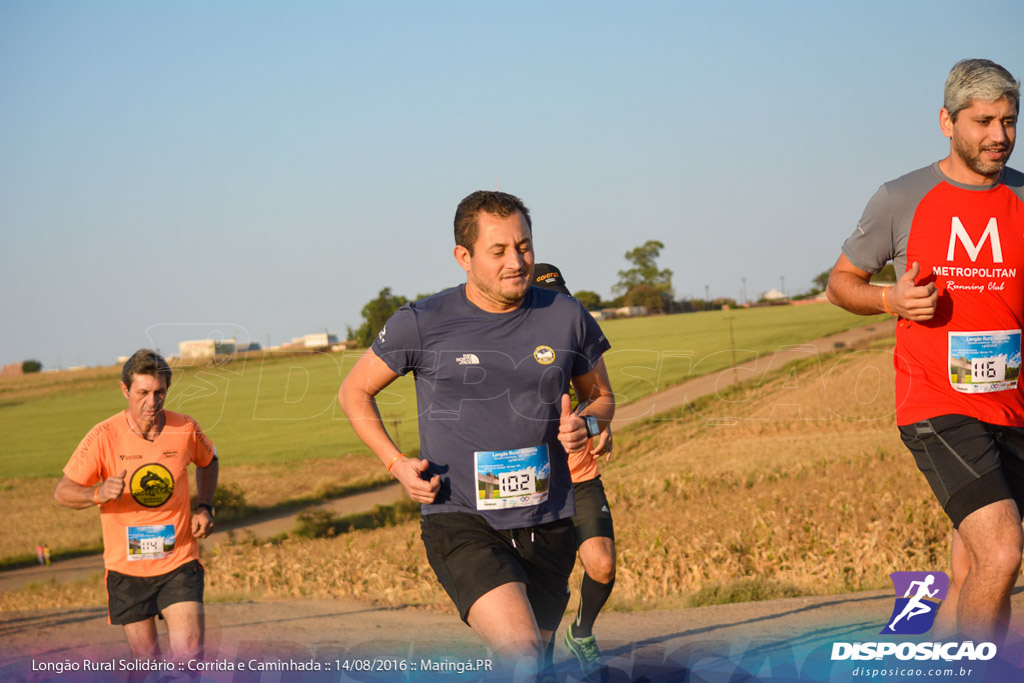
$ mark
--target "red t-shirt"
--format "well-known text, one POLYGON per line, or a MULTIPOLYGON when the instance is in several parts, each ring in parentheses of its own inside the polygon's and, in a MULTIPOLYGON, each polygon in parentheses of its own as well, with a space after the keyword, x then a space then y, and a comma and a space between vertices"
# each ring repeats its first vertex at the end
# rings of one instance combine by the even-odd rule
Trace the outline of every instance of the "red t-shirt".
POLYGON ((944 414, 964 414, 992 424, 1024 426, 1024 388, 1020 381, 1022 320, 1024 316, 1024 175, 1008 168, 1001 182, 987 187, 966 186, 949 180, 935 164, 883 185, 870 202, 854 235, 844 244, 844 252, 855 266, 876 273, 890 257, 901 274, 915 261, 922 266, 916 284, 934 282, 939 292, 935 316, 927 322, 898 321, 895 350, 897 423, 905 425, 944 414))

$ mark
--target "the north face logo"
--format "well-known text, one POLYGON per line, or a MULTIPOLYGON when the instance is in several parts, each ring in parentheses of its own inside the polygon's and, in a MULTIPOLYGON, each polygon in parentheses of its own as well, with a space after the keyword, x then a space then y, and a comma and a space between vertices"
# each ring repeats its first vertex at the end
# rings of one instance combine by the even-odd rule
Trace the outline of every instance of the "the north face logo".
POLYGON ((458 365, 479 365, 480 361, 478 357, 474 354, 470 353, 466 353, 455 359, 458 365))

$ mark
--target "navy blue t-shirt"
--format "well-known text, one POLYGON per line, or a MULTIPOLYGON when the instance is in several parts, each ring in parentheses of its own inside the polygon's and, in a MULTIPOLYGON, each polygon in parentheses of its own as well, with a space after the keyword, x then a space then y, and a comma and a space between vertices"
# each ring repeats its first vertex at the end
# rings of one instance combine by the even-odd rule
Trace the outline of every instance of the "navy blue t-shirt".
POLYGON ((429 476, 441 475, 441 488, 435 503, 422 505, 422 513, 467 512, 482 515, 495 529, 525 528, 572 516, 575 512, 566 454, 558 438, 561 395, 569 391, 571 378, 590 372, 610 345, 597 323, 577 300, 553 291, 530 287, 519 309, 505 313, 489 313, 478 308, 466 298, 464 284, 399 309, 380 332, 371 349, 398 375, 414 372, 422 459, 430 460, 429 476))

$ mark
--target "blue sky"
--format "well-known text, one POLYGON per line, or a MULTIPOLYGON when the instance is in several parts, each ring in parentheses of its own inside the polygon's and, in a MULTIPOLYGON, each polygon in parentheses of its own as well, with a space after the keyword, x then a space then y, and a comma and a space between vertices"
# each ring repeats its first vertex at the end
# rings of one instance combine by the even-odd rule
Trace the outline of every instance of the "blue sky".
POLYGON ((831 266, 869 196, 881 182, 943 157, 949 149, 937 126, 944 77, 956 59, 983 55, 1024 74, 1024 3, 1008 0, 977 7, 961 2, 423 2, 0 2, 0 364, 37 357, 47 367, 107 363, 144 345, 175 353, 177 341, 216 333, 275 344, 309 332, 359 326, 361 307, 384 286, 409 297, 465 280, 452 255, 451 219, 459 199, 475 189, 498 187, 521 196, 532 210, 538 259, 560 265, 570 287, 610 295, 626 251, 652 238, 666 244, 658 264, 673 270, 677 297, 740 296, 743 277, 750 298, 782 283, 794 294, 831 266))

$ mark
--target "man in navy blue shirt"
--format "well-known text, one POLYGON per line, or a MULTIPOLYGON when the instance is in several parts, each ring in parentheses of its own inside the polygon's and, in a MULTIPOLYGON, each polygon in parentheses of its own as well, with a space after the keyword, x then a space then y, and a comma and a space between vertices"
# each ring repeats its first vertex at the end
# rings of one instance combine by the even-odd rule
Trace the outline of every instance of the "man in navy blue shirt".
POLYGON ((574 529, 570 518, 576 512, 566 455, 584 450, 590 438, 606 428, 614 415, 614 399, 601 356, 610 346, 596 322, 574 298, 532 286, 534 259, 531 216, 519 198, 505 193, 478 191, 463 199, 455 213, 455 259, 466 273, 466 282, 397 311, 343 382, 338 399, 357 433, 422 508, 422 535, 429 562, 463 618, 502 659, 530 668, 538 666, 568 603, 568 578, 575 560, 574 529), (420 457, 405 457, 388 436, 375 405, 374 395, 411 370, 415 376, 421 447, 420 457), (584 408, 574 412, 570 407, 570 383, 584 408))

